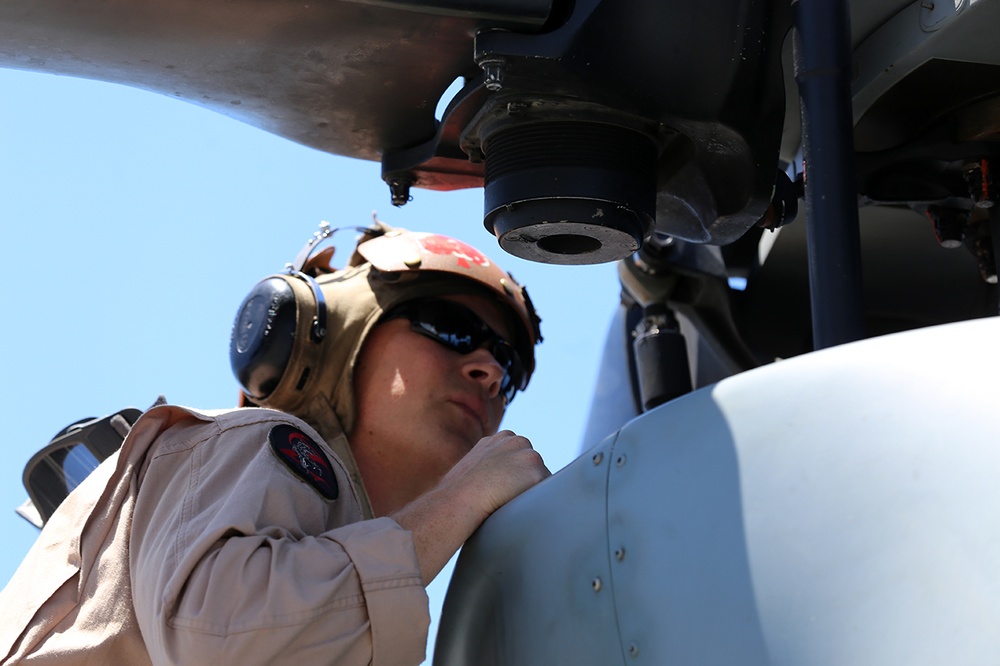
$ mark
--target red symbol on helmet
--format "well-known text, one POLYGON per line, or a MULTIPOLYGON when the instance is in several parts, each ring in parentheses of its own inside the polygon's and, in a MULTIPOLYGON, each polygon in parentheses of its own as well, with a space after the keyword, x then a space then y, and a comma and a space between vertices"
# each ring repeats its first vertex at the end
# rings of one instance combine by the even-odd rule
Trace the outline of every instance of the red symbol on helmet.
POLYGON ((456 257, 458 265, 464 268, 470 268, 473 263, 483 267, 491 265, 486 256, 473 247, 461 241, 443 235, 429 235, 420 239, 421 244, 428 252, 439 255, 451 255, 456 257))

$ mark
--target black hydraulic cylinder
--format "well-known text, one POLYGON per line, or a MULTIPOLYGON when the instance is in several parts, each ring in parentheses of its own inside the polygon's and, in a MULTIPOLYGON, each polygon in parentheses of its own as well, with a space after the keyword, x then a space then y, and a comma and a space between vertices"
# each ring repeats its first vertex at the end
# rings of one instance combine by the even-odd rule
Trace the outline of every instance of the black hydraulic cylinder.
POLYGON ((853 120, 850 87, 852 61, 848 4, 845 0, 799 0, 794 3, 795 47, 795 72, 801 104, 807 235, 814 349, 820 349, 864 338, 864 324, 859 223, 853 140, 853 120))
POLYGON ((647 411, 661 404, 690 392, 692 387, 685 337, 680 331, 676 318, 664 304, 655 303, 645 308, 642 319, 636 327, 633 346, 642 411, 647 411))
MULTIPOLYGON (((1000 205, 994 205, 989 208, 989 226, 991 237, 991 246, 994 263, 994 271, 999 281, 1000 279, 1000 205)), ((1000 315, 1000 297, 998 297, 998 305, 997 310, 1000 315)))

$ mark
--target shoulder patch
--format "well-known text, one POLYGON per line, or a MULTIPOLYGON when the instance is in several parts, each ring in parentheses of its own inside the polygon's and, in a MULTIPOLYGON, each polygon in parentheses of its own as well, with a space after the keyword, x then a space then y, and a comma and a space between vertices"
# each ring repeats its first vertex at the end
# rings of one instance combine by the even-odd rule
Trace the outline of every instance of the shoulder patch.
POLYGON ((326 455, 317 443, 299 429, 287 424, 280 424, 271 429, 268 437, 272 452, 294 473, 311 486, 321 495, 327 499, 334 500, 339 497, 339 489, 333 469, 326 455))

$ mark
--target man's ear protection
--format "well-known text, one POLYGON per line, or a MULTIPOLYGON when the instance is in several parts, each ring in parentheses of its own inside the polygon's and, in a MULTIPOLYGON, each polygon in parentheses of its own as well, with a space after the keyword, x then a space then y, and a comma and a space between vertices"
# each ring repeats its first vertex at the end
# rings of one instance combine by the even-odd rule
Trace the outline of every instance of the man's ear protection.
POLYGON ((318 314, 325 314, 321 293, 311 277, 300 273, 289 275, 274 275, 264 279, 254 287, 239 308, 232 333, 230 345, 230 362, 237 379, 250 398, 260 400, 267 398, 278 386, 285 372, 295 346, 299 311, 303 308, 298 305, 295 291, 289 280, 306 280, 319 297, 312 309, 318 311, 312 322, 310 339, 313 344, 319 344, 326 333, 318 314))
MULTIPOLYGON (((240 305, 234 324, 230 344, 230 359, 232 370, 250 400, 262 401, 273 395, 278 388, 302 389, 314 364, 307 361, 310 357, 318 359, 321 346, 327 335, 327 309, 323 293, 313 276, 308 261, 319 243, 341 229, 331 229, 328 223, 322 222, 320 228, 300 251, 293 262, 287 265, 285 273, 269 276, 256 285, 240 305), (303 368, 298 377, 284 377, 290 365, 303 368)), ((378 235, 379 229, 354 227, 345 227, 370 235, 378 235)))

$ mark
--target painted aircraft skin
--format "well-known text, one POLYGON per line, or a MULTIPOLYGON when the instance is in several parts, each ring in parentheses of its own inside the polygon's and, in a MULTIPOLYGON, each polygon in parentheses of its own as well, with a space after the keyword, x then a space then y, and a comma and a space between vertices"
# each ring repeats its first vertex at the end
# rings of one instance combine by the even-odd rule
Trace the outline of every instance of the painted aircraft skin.
POLYGON ((980 383, 996 369, 997 253, 1000 249, 1000 142, 1000 3, 995 0, 811 2, 717 0, 707 5, 658 0, 366 2, 96 2, 13 0, 0 9, 0 66, 113 81, 185 99, 319 150, 381 162, 389 198, 402 206, 413 188, 448 190, 484 186, 484 222, 507 252, 555 265, 618 261, 623 298, 612 324, 580 459, 494 516, 462 553, 442 621, 435 664, 624 663, 985 663, 1000 653, 1000 540, 977 529, 996 522, 996 428, 980 383), (962 349, 964 363, 936 364, 923 351, 932 345, 962 349), (456 79, 462 84, 438 123, 434 104, 456 79), (946 428, 922 387, 933 387, 950 410, 946 428), (796 406, 775 416, 765 408, 776 403, 796 406))

